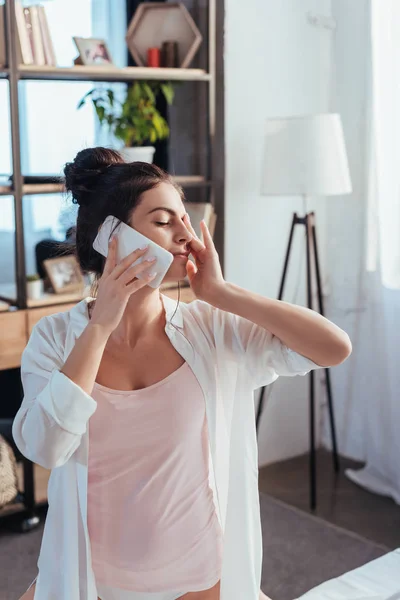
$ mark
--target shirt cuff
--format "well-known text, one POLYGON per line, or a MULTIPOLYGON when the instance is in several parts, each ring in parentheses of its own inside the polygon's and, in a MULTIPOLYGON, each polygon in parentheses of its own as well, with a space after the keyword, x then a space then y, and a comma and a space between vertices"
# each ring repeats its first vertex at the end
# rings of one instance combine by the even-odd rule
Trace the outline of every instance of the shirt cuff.
POLYGON ((327 368, 315 363, 310 359, 287 347, 285 347, 286 360, 290 371, 297 374, 301 375, 305 375, 312 370, 320 369, 327 368))
POLYGON ((49 380, 47 385, 37 397, 37 400, 46 411, 55 421, 59 426, 73 434, 82 435, 86 430, 86 425, 88 421, 97 408, 97 402, 81 388, 65 375, 58 370, 54 370, 49 380))

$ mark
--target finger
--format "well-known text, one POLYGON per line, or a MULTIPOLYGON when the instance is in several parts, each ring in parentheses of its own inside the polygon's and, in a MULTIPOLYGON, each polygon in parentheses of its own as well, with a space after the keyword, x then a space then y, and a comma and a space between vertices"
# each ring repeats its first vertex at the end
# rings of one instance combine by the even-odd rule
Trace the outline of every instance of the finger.
POLYGON ((104 276, 108 276, 116 266, 117 246, 117 241, 114 236, 109 242, 108 251, 108 255, 107 255, 103 271, 104 276))
POLYGON ((213 239, 210 232, 204 219, 203 219, 200 224, 202 230, 204 242, 207 249, 214 250, 215 250, 215 247, 213 239))
POLYGON ((189 257, 189 261, 194 263, 196 267, 200 267, 204 262, 205 261, 204 257, 202 258, 196 251, 192 249, 191 251, 191 255, 194 259, 194 261, 192 261, 189 257))
POLYGON ((202 243, 196 232, 193 227, 191 223, 189 215, 186 213, 184 216, 184 221, 187 228, 192 235, 194 239, 201 243, 202 243))
POLYGON ((136 279, 126 286, 126 290, 129 295, 130 295, 136 291, 144 287, 156 277, 157 273, 152 272, 142 279, 136 279))
POLYGON ((148 244, 146 247, 136 249, 128 255, 121 261, 117 265, 114 269, 112 275, 114 279, 118 279, 119 276, 123 273, 139 258, 145 255, 149 248, 148 244))
POLYGON ((184 220, 185 225, 192 236, 192 240, 189 243, 192 248, 196 251, 200 251, 205 249, 205 245, 202 242, 198 237, 195 231, 192 226, 188 217, 185 213, 184 220))
MULTIPOLYGON (((121 274, 117 281, 123 285, 128 285, 133 279, 137 277, 138 274, 143 272, 155 265, 156 261, 156 257, 144 260, 139 264, 129 268, 121 274)), ((155 271, 154 267, 152 270, 155 271)))
POLYGON ((192 281, 197 272, 197 269, 193 262, 189 260, 186 265, 186 269, 189 280, 189 282, 193 282, 192 281))

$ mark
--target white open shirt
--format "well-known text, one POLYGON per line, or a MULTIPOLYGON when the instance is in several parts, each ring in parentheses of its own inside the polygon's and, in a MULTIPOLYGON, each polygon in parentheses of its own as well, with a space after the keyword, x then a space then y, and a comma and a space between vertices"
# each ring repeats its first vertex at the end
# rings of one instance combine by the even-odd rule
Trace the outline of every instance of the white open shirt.
MULTIPOLYGON (((254 390, 275 381, 279 376, 304 375, 312 369, 321 368, 312 361, 289 349, 277 338, 263 328, 242 317, 221 310, 199 300, 177 306, 175 301, 161 293, 166 315, 166 333, 175 349, 187 362, 201 385, 204 394, 209 435, 209 480, 219 521, 224 534, 224 547, 220 600, 258 600, 261 580, 262 554, 262 539, 258 485, 258 451, 255 423, 254 390)), ((87 524, 87 489, 90 416, 96 411, 97 402, 60 371, 75 343, 89 322, 87 305, 91 298, 85 298, 69 311, 42 318, 35 326, 22 356, 21 369, 24 397, 13 424, 14 440, 21 453, 35 463, 51 470, 48 488, 48 510, 39 558, 34 600, 97 600, 96 586, 91 563, 91 552, 87 524)))

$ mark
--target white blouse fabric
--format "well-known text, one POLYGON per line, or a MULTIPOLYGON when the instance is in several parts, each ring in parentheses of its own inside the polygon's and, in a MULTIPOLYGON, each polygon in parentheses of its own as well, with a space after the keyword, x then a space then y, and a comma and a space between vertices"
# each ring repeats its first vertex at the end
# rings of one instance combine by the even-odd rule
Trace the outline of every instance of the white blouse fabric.
MULTIPOLYGON (((209 436, 209 481, 219 522, 224 534, 220 600, 258 600, 261 580, 262 552, 262 539, 258 485, 258 454, 253 393, 255 389, 273 382, 280 376, 304 375, 312 369, 321 368, 312 361, 286 347, 279 339, 263 328, 246 319, 216 308, 201 300, 177 306, 177 302, 161 293, 166 315, 165 330, 173 346, 189 365, 203 390, 209 436)), ((87 305, 93 298, 85 298, 69 311, 44 317, 35 325, 22 357, 21 369, 24 397, 13 424, 14 440, 21 453, 35 463, 51 470, 48 488, 48 510, 39 558, 34 600, 97 600, 97 590, 91 562, 91 552, 87 521, 87 495, 89 434, 90 418, 96 410, 97 402, 60 371, 75 343, 89 322, 87 305)))

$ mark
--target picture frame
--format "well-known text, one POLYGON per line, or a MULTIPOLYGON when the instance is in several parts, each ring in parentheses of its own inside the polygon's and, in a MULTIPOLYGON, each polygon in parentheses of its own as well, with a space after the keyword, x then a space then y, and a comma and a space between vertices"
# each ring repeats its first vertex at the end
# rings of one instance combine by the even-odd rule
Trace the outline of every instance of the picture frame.
POLYGON ((55 293, 57 294, 73 292, 83 290, 85 286, 85 282, 84 277, 76 258, 74 255, 67 255, 54 258, 43 260, 43 266, 49 279, 55 293))
POLYGON ((88 38, 78 37, 74 36, 73 39, 79 53, 79 58, 74 62, 88 66, 114 66, 110 51, 105 40, 100 38, 88 38))

